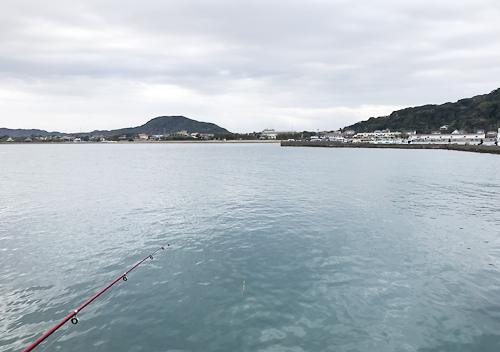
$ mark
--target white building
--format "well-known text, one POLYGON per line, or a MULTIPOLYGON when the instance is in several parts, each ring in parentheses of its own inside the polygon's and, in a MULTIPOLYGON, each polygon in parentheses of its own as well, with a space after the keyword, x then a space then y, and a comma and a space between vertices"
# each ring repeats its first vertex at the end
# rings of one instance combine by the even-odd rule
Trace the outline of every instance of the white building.
POLYGON ((453 133, 449 134, 442 134, 438 135, 434 134, 419 134, 411 136, 411 140, 416 141, 470 141, 484 139, 485 137, 485 133, 468 133, 460 134, 453 133))
POLYGON ((372 138, 379 139, 396 138, 400 137, 402 133, 400 132, 381 131, 377 131, 366 133, 358 133, 353 137, 356 138, 372 138))
POLYGON ((276 139, 277 135, 276 131, 273 129, 264 129, 261 133, 261 138, 264 137, 266 139, 276 139))

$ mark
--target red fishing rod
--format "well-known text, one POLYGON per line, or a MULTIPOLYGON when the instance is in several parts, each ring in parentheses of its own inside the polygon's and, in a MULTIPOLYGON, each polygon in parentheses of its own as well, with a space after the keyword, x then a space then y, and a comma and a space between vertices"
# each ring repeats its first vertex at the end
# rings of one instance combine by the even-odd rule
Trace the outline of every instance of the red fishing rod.
MULTIPOLYGON (((79 312, 98 297, 112 286, 121 279, 124 281, 127 281, 127 274, 149 258, 153 260, 153 255, 160 250, 164 250, 164 245, 153 252, 116 279, 111 283, 78 308, 72 312, 52 328, 30 345, 30 346, 23 350, 23 352, 27 352, 30 351, 51 335, 69 320, 71 320, 71 323, 76 324, 78 323, 77 313, 79 312)), ((170 247, 170 244, 165 245, 170 247)))

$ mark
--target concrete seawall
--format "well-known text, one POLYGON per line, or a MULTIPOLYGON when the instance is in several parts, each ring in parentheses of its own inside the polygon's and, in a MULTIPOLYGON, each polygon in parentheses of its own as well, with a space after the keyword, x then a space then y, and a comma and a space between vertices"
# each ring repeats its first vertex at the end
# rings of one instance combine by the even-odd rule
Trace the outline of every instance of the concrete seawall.
POLYGON ((329 142, 319 141, 321 142, 297 141, 294 142, 290 141, 281 141, 281 146, 286 147, 316 147, 339 148, 370 148, 413 149, 434 149, 449 150, 473 152, 484 153, 500 154, 500 146, 469 145, 445 144, 381 144, 359 143, 351 143, 329 142))

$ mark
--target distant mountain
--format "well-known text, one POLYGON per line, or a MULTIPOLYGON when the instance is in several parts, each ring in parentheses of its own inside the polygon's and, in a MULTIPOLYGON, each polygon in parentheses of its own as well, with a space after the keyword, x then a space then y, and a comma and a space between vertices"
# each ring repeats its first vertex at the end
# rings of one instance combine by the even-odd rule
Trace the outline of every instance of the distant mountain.
POLYGON ((190 133, 209 133, 213 134, 218 133, 229 133, 229 131, 213 123, 201 122, 181 116, 161 116, 152 119, 145 124, 137 127, 125 128, 113 130, 97 130, 89 133, 93 135, 110 135, 122 133, 123 134, 137 134, 141 133, 146 134, 168 134, 178 132, 184 130, 190 133))
POLYGON ((64 133, 56 132, 49 132, 44 130, 34 129, 18 129, 0 128, 0 136, 4 136, 6 135, 10 137, 19 137, 35 135, 38 136, 62 136, 63 134, 64 133))
POLYGON ((34 135, 39 136, 45 136, 50 135, 54 136, 71 135, 100 135, 129 134, 169 134, 185 130, 190 133, 208 133, 212 134, 221 133, 229 133, 229 131, 212 123, 201 122, 181 116, 160 116, 153 119, 142 125, 137 127, 125 128, 113 130, 98 130, 88 133, 72 133, 50 132, 44 130, 34 129, 16 129, 0 128, 0 136, 19 137, 34 135))
POLYGON ((392 131, 411 131, 415 130, 419 133, 428 133, 439 130, 441 126, 448 125, 447 132, 451 132, 455 130, 463 130, 469 132, 473 132, 478 129, 484 129, 486 132, 491 130, 496 131, 500 125, 500 88, 487 94, 459 100, 454 103, 447 103, 440 105, 426 105, 417 107, 407 108, 392 112, 389 116, 379 117, 378 118, 372 117, 366 121, 362 121, 344 128, 344 130, 354 130, 357 132, 372 132, 375 130, 381 130, 388 129, 392 131))

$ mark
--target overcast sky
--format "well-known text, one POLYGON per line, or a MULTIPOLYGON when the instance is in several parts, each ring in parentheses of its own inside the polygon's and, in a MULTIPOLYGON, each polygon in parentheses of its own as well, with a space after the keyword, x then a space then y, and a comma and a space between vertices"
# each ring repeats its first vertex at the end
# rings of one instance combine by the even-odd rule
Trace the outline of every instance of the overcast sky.
POLYGON ((500 0, 328 0, 260 1, 220 0, 216 1, 168 0, 51 0, 47 1, 17 0, 0 2, 0 128, 34 128, 72 132, 138 126, 157 116, 181 115, 200 121, 213 122, 233 132, 250 132, 270 128, 278 130, 332 130, 375 116, 386 115, 397 109, 430 103, 439 104, 489 92, 500 87, 500 0))

